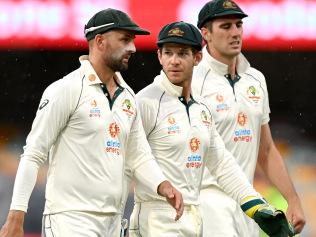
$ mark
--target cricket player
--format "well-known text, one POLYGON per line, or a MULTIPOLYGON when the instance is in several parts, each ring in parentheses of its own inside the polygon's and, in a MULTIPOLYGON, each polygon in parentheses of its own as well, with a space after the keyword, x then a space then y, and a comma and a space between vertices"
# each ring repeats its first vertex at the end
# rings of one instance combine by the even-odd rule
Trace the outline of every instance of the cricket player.
POLYGON ((5 224, 0 233, 0 237, 23 237, 23 222, 28 205, 29 198, 35 183, 39 166, 48 160, 49 166, 46 189, 46 200, 43 221, 43 236, 65 237, 76 236, 94 237, 105 236, 120 237, 121 215, 120 211, 124 181, 123 176, 125 167, 128 166, 136 179, 150 191, 165 198, 176 210, 176 221, 181 215, 183 210, 181 194, 169 183, 152 156, 138 113, 133 91, 124 81, 119 72, 127 69, 130 56, 136 51, 134 43, 135 35, 146 35, 150 33, 141 28, 132 21, 126 13, 113 9, 106 9, 95 14, 85 26, 85 36, 89 45, 89 55, 80 58, 81 67, 50 85, 43 94, 31 131, 28 136, 17 172, 11 207, 5 224))
POLYGON ((158 58, 162 68, 161 73, 155 77, 154 82, 139 92, 136 97, 146 135, 154 155, 163 172, 167 177, 183 195, 184 209, 183 216, 176 223, 173 219, 174 211, 165 200, 141 183, 137 183, 135 187, 135 206, 132 214, 129 233, 131 237, 138 237, 142 236, 151 237, 177 236, 186 237, 202 236, 202 225, 208 226, 210 222, 217 222, 214 218, 202 221, 199 206, 199 195, 203 173, 205 167, 213 174, 220 186, 232 198, 241 205, 246 214, 252 217, 258 208, 267 204, 253 188, 231 154, 227 151, 220 137, 217 132, 210 112, 200 97, 192 94, 191 85, 193 69, 201 60, 202 37, 198 29, 192 25, 184 22, 174 22, 163 27, 159 34, 157 43, 158 47, 158 58))
MULTIPOLYGON (((275 185, 288 202, 287 217, 294 227, 296 233, 300 233, 304 227, 305 219, 299 198, 294 188, 286 167, 280 154, 276 148, 272 138, 269 126, 269 115, 270 111, 266 81, 262 73, 252 67, 241 52, 242 45, 243 27, 242 19, 247 16, 237 4, 230 0, 214 0, 205 4, 198 14, 198 26, 201 30, 202 35, 206 45, 203 49, 203 58, 201 62, 194 70, 192 84, 197 94, 203 96, 212 113, 217 130, 222 137, 226 147, 233 155, 251 183, 253 183, 255 169, 257 162, 273 185, 275 185)), ((214 219, 208 225, 204 225, 203 236, 208 237, 236 237, 254 237, 259 235, 258 227, 251 219, 246 217, 239 207, 239 203, 227 195, 218 182, 213 174, 206 170, 202 185, 201 198, 201 207, 204 221, 214 219)))

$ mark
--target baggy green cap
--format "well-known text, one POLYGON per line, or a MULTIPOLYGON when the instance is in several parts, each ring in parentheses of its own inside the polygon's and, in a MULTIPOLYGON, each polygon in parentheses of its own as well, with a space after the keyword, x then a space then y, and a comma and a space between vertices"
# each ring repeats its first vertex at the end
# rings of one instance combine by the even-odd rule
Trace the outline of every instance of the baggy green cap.
POLYGON ((168 24, 163 27, 159 33, 157 42, 157 46, 161 48, 164 43, 176 43, 180 44, 189 45, 197 49, 197 50, 201 50, 202 46, 202 38, 201 34, 197 28, 193 25, 192 24, 181 21, 179 22, 175 22, 168 24))
POLYGON ((141 28, 134 22, 132 20, 127 14, 119 10, 108 8, 97 13, 91 18, 85 26, 84 29, 85 36, 88 41, 94 38, 98 34, 104 33, 111 30, 115 29, 119 29, 131 31, 136 35, 149 35, 150 32, 141 28))
POLYGON ((243 12, 243 11, 234 1, 230 0, 212 0, 204 5, 200 12, 199 12, 197 25, 200 30, 203 27, 205 23, 215 18, 222 17, 222 16, 235 15, 241 19, 248 16, 248 15, 243 12))

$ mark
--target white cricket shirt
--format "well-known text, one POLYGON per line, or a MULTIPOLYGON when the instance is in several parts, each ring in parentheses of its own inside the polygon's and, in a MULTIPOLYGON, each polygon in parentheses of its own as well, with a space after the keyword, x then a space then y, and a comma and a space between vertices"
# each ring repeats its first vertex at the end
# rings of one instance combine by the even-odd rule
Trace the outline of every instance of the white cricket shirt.
MULTIPOLYGON (((268 123, 270 110, 269 105, 267 88, 265 79, 262 73, 251 67, 245 57, 241 53, 238 57, 237 62, 237 74, 235 79, 231 80, 228 74, 228 66, 216 60, 210 55, 205 46, 203 49, 203 58, 200 64, 195 68, 192 85, 195 92, 205 98, 207 105, 210 109, 215 122, 216 128, 223 140, 227 149, 231 152, 251 183, 253 182, 254 173, 257 161, 260 137, 261 126, 268 123)), ((206 170, 203 183, 203 187, 217 183, 206 170)))
POLYGON ((27 140, 18 170, 11 207, 13 209, 26 211, 29 198, 36 180, 37 169, 49 156, 49 166, 46 189, 46 201, 44 214, 50 214, 70 210, 116 213, 120 212, 124 169, 126 165, 133 171, 137 179, 153 192, 156 192, 158 186, 165 178, 153 158, 137 110, 133 92, 118 73, 114 76, 119 87, 111 100, 105 87, 102 83, 88 60, 83 58, 81 62, 81 67, 60 80, 56 81, 47 88, 43 94, 40 105, 27 140), (150 173, 145 173, 149 169, 153 169, 150 173))
MULTIPOLYGON (((207 108, 198 97, 192 97, 188 104, 182 96, 182 88, 171 83, 163 71, 155 79, 153 83, 142 90, 136 95, 137 102, 139 107, 145 132, 153 153, 164 174, 180 192, 182 192, 184 203, 196 205, 199 204, 199 192, 203 173, 205 166, 209 168, 222 187, 230 196, 239 201, 243 197, 257 194, 249 183, 231 155, 225 148, 221 139, 214 127, 210 113, 207 108)), ((152 192, 139 183, 135 187, 135 198, 137 202, 141 202, 161 199, 157 194, 152 192)))

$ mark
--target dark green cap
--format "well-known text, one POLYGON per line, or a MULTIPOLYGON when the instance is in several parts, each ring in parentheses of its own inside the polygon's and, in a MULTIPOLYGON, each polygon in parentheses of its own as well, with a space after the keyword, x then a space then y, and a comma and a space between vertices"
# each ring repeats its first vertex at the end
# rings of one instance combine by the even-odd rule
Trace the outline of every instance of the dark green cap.
POLYGON ((197 49, 197 50, 201 50, 202 46, 202 38, 201 34, 197 28, 193 25, 192 24, 181 21, 179 22, 175 22, 168 24, 163 27, 159 33, 158 37, 157 46, 161 48, 164 43, 176 43, 180 44, 189 45, 197 49))
POLYGON ((149 35, 150 33, 149 31, 142 29, 134 22, 131 19, 127 14, 119 10, 109 8, 96 13, 88 22, 84 28, 84 34, 88 41, 94 38, 98 34, 104 33, 111 30, 115 29, 119 29, 131 31, 136 35, 149 35))
POLYGON ((200 30, 203 27, 205 23, 215 18, 222 17, 222 16, 235 15, 241 19, 248 16, 248 15, 244 13, 240 7, 234 2, 231 0, 212 0, 204 5, 202 9, 200 11, 198 17, 198 21, 197 25, 200 30))

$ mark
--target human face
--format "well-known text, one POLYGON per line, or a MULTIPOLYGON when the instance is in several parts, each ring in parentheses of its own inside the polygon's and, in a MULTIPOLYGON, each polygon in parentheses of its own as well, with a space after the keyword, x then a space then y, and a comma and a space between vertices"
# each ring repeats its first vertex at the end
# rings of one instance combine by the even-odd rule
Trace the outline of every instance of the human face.
POLYGON ((104 34, 104 45, 105 43, 103 54, 103 58, 107 66, 114 71, 124 71, 128 69, 128 61, 132 54, 136 52, 135 44, 134 43, 135 35, 129 31, 121 30, 113 30, 104 34))
POLYGON ((212 56, 220 61, 235 58, 241 51, 242 46, 243 24, 242 20, 234 16, 228 16, 221 18, 217 18, 208 23, 208 27, 204 27, 201 29, 203 37, 206 40, 208 48, 212 56))
POLYGON ((158 50, 158 58, 163 70, 167 76, 170 82, 176 85, 183 87, 189 83, 190 84, 192 79, 193 67, 197 65, 200 61, 202 56, 200 52, 193 53, 192 48, 186 45, 173 43, 165 43, 162 48, 158 50))

